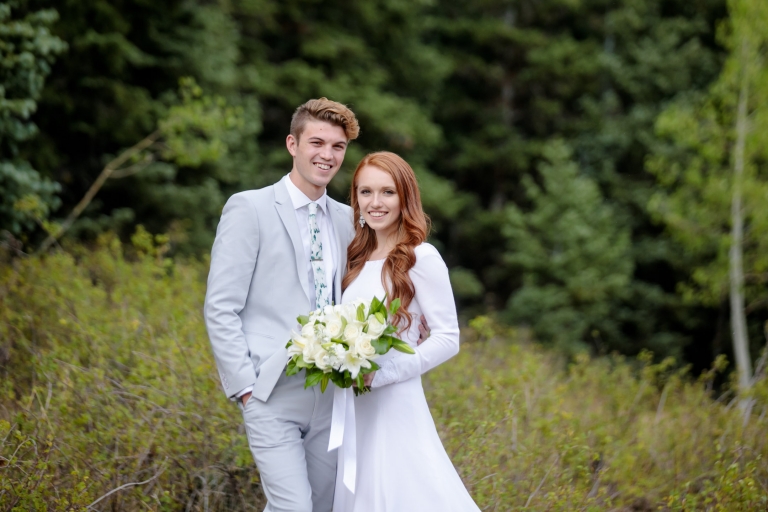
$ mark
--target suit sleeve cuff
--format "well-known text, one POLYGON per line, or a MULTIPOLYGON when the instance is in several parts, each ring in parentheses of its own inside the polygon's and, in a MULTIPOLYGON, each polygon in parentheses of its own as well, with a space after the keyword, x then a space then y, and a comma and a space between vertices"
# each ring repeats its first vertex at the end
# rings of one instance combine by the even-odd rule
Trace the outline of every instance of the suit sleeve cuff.
POLYGON ((252 392, 254 388, 253 386, 247 386, 247 387, 238 392, 234 397, 233 400, 236 400, 240 398, 246 394, 252 392))

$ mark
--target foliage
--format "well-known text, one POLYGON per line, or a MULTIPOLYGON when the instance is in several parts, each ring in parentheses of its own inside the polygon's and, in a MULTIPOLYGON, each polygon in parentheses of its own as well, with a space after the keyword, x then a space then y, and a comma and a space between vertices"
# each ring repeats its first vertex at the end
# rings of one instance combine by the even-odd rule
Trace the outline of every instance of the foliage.
MULTIPOLYGON (((316 4, 299 0, 171 0, 164 2, 89 0, 61 0, 54 34, 69 44, 69 51, 57 60, 35 116, 42 134, 25 145, 21 159, 61 188, 62 212, 70 212, 108 161, 151 133, 177 101, 175 90, 181 77, 193 77, 203 90, 242 111, 243 124, 220 135, 228 151, 200 166, 164 162, 121 180, 109 180, 72 229, 71 235, 89 241, 105 230, 115 230, 125 240, 138 222, 153 232, 171 232, 174 252, 199 255, 208 251, 224 199, 232 193, 273 183, 291 169, 285 139, 292 110, 306 99, 323 95, 350 105, 361 119, 362 135, 350 146, 343 169, 329 187, 331 195, 344 202, 349 190, 350 170, 367 151, 390 149, 402 154, 418 172, 425 207, 434 222, 433 240, 451 266, 463 269, 454 276, 465 316, 503 310, 523 284, 523 273, 507 243, 498 243, 507 205, 528 212, 523 177, 538 178, 538 165, 552 139, 564 140, 573 150, 570 160, 598 186, 605 203, 615 212, 616 225, 631 234, 628 261, 633 271, 624 300, 615 302, 611 313, 629 354, 648 346, 660 354, 679 354, 688 343, 707 365, 723 326, 712 306, 691 306, 674 291, 688 275, 678 242, 653 223, 647 205, 656 183, 643 164, 660 137, 653 131, 656 117, 673 97, 705 90, 718 73, 723 53, 714 36, 718 21, 726 16, 725 0, 605 0, 524 2, 451 0, 372 0, 316 4)), ((45 2, 22 0, 18 12, 32 12, 45 2)), ((21 205, 29 217, 44 210, 27 200, 21 205)), ((561 284, 551 283, 562 294, 569 293, 561 284)))
POLYGON ((635 361, 618 356, 594 359, 583 353, 567 366, 561 356, 521 341, 525 333, 501 328, 482 320, 470 331, 459 355, 428 374, 425 388, 439 432, 449 454, 481 510, 687 510, 763 510, 768 504, 768 441, 765 437, 768 383, 764 375, 757 385, 761 398, 753 416, 745 423, 728 392, 716 400, 712 390, 714 378, 726 365, 722 355, 713 368, 696 379, 668 358, 655 365, 647 351, 635 361))
MULTIPOLYGON (((241 111, 245 121, 235 129, 219 133, 217 138, 229 149, 238 151, 237 158, 221 152, 214 163, 210 158, 196 166, 184 161, 157 163, 122 180, 109 180, 72 230, 72 234, 91 241, 100 233, 111 228, 127 238, 137 223, 143 223, 154 232, 173 232, 175 244, 199 251, 208 247, 224 198, 219 184, 242 181, 242 176, 253 172, 254 133, 260 128, 260 111, 255 101, 230 93, 235 73, 237 34, 232 21, 217 7, 179 0, 151 3, 134 1, 116 3, 105 0, 63 0, 56 5, 61 19, 52 27, 55 34, 69 44, 69 51, 57 61, 35 117, 42 135, 27 145, 22 157, 46 177, 62 185, 60 212, 69 213, 97 178, 106 164, 156 130, 182 101, 177 92, 180 79, 192 76, 208 96, 225 99, 228 105, 241 111)), ((38 0, 26 0, 20 8, 32 11, 38 0)), ((205 135, 192 130, 186 136, 205 135)))
POLYGON ((32 114, 36 111, 46 77, 50 74, 52 61, 68 47, 61 39, 51 34, 50 27, 58 17, 56 11, 47 9, 31 12, 20 18, 11 10, 18 2, 0 3, 0 226, 17 235, 34 226, 34 221, 48 216, 59 204, 56 194, 59 190, 58 184, 44 178, 20 156, 20 145, 37 134, 37 127, 31 119, 32 114))
POLYGON ((735 184, 734 173, 737 105, 743 77, 747 85, 747 109, 749 126, 746 137, 745 170, 740 186, 743 193, 741 212, 744 218, 743 264, 745 277, 746 311, 753 314, 753 331, 758 332, 767 315, 768 296, 765 285, 768 280, 768 245, 765 234, 768 229, 768 170, 765 165, 768 155, 768 54, 764 27, 768 20, 768 9, 763 1, 732 1, 732 16, 729 24, 723 27, 722 38, 730 51, 721 75, 706 94, 684 95, 659 116, 655 127, 665 143, 659 145, 647 165, 662 188, 652 196, 649 209, 686 251, 687 257, 680 262, 690 277, 680 284, 681 295, 688 301, 716 306, 727 299, 729 283, 729 253, 732 237, 731 203, 735 184))
POLYGON ((509 245, 507 260, 522 270, 523 285, 510 297, 507 311, 513 322, 531 325, 538 340, 554 344, 566 352, 584 349, 584 343, 593 343, 603 349, 624 348, 617 304, 628 296, 628 287, 633 269, 630 254, 629 229, 619 222, 612 207, 605 204, 598 187, 590 178, 579 174, 577 165, 570 160, 571 150, 561 141, 555 141, 543 150, 546 161, 539 166, 542 184, 538 185, 526 176, 522 181, 532 206, 529 212, 524 212, 512 205, 506 207, 503 231, 509 245))
MULTIPOLYGON (((69 251, 6 261, 0 275, 0 510, 82 510, 97 501, 101 510, 261 510, 264 502, 236 407, 221 392, 201 314, 206 264, 167 258, 169 240, 139 229, 126 249, 112 236, 101 236, 96 247, 69 246, 69 251)), ((754 413, 746 423, 728 393, 715 400, 712 384, 724 361, 696 380, 668 360, 653 365, 647 353, 637 361, 617 357, 592 359, 583 354, 566 367, 561 356, 523 341, 526 333, 502 328, 486 317, 472 320, 460 355, 427 374, 425 387, 436 425, 451 458, 482 510, 604 510, 625 505, 641 511, 659 507, 669 510, 752 510, 765 508, 768 497, 768 440, 765 436, 768 406, 768 381, 762 376, 753 389, 754 413)))
POLYGON ((3 405, 0 441, 1 456, 10 461, 0 484, 0 510, 11 510, 13 503, 22 510, 80 510, 119 486, 127 486, 100 502, 99 508, 121 510, 180 509, 253 510, 260 502, 258 475, 251 471, 251 457, 241 431, 238 410, 221 394, 200 312, 204 288, 204 266, 170 262, 164 255, 168 249, 168 237, 155 237, 141 229, 133 236, 134 246, 125 256, 117 238, 103 235, 96 250, 76 246, 70 254, 60 252, 38 259, 16 260, 0 269, 0 400, 3 405))
MULTIPOLYGON (((128 189, 151 203, 162 204, 164 213, 170 217, 156 219, 152 227, 164 226, 168 218, 175 219, 170 231, 175 234, 174 242, 197 243, 200 239, 207 240, 209 234, 204 221, 220 214, 220 204, 224 200, 214 178, 208 177, 197 183, 185 178, 208 166, 215 165, 228 157, 233 140, 246 124, 244 108, 231 105, 222 96, 206 94, 192 77, 184 77, 179 80, 178 92, 166 96, 166 109, 158 119, 157 130, 147 137, 153 139, 153 143, 133 157, 129 166, 110 175, 114 178, 126 178, 128 189)), ((84 219, 75 226, 78 230, 95 236, 111 224, 84 219)), ((128 215, 132 218, 141 212, 122 210, 118 215, 128 215)))
MULTIPOLYGON (((680 250, 654 225, 646 207, 655 184, 643 163, 655 141, 654 120, 665 104, 680 93, 704 89, 717 74, 721 52, 714 43, 715 23, 725 14, 723 1, 641 0, 563 2, 559 0, 525 2, 452 0, 441 2, 433 9, 433 36, 438 47, 455 62, 443 87, 435 118, 445 135, 444 151, 437 152, 431 167, 476 199, 447 236, 446 250, 452 260, 479 277, 485 291, 474 303, 502 311, 523 284, 522 268, 516 263, 512 246, 499 242, 499 234, 508 220, 503 213, 508 204, 527 212, 526 188, 522 185, 523 176, 537 177, 537 166, 552 139, 562 139, 573 149, 572 161, 578 165, 578 173, 594 181, 615 215, 615 225, 630 232, 629 265, 635 270, 626 286, 628 299, 615 305, 613 318, 624 335, 623 345, 634 353, 647 346, 660 354, 678 354, 694 335, 699 353, 716 328, 709 314, 684 306, 673 292, 679 276, 674 265, 680 250)), ((567 296, 567 286, 552 283, 553 291, 567 296)))
MULTIPOLYGON (((168 98, 180 77, 192 76, 208 94, 219 96, 243 111, 244 125, 226 135, 229 152, 220 159, 194 169, 181 165, 155 166, 122 182, 108 183, 80 224, 79 235, 86 238, 110 227, 126 235, 125 228, 138 221, 154 232, 174 232, 174 249, 199 254, 209 249, 223 202, 230 193, 273 183, 290 170, 291 161, 284 144, 292 111, 310 97, 327 96, 351 105, 363 123, 362 137, 349 149, 346 167, 347 172, 366 152, 387 148, 402 152, 416 169, 425 187, 424 198, 437 224, 458 214, 452 185, 430 172, 423 162, 441 140, 440 130, 430 119, 429 112, 449 63, 424 41, 424 3, 389 0, 351 4, 337 3, 317 8, 303 2, 248 1, 214 2, 176 0, 151 4, 136 0, 115 4, 106 0, 69 1, 62 5, 57 33, 70 43, 71 50, 54 71, 58 79, 48 87, 40 112, 43 133, 50 134, 32 160, 52 178, 64 185, 64 207, 72 207, 85 192, 107 160, 150 133, 167 110, 168 98), (398 26, 394 39, 388 26, 398 26)), ((342 201, 347 197, 350 173, 343 172, 333 183, 331 193, 342 201)))

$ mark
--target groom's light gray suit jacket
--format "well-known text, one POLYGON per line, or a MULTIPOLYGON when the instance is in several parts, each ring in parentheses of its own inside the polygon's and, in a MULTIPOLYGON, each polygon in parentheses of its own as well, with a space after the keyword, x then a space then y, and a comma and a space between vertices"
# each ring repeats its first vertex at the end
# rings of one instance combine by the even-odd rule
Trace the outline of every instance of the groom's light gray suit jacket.
MULTIPOLYGON (((224 391, 230 399, 248 386, 254 386, 253 397, 266 402, 287 362, 286 346, 292 329, 296 328, 298 315, 308 313, 310 306, 307 261, 293 205, 284 181, 287 175, 280 182, 262 189, 242 192, 232 196, 224 207, 213 247, 204 310, 206 324, 224 391)), ((334 303, 339 303, 341 298, 341 281, 346 265, 347 247, 354 235, 351 208, 327 197, 327 206, 334 228, 338 255, 333 286, 334 303)))

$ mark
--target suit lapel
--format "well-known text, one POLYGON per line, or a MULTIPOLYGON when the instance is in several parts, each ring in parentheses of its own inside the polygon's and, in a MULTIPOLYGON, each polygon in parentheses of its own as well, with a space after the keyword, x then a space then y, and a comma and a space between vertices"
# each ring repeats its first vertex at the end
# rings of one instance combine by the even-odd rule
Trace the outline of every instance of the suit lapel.
POLYGON ((297 273, 304 292, 311 304, 309 290, 308 277, 303 244, 301 239, 295 211, 287 189, 285 184, 282 180, 275 184, 275 206, 280 217, 290 237, 294 249, 297 273))
POLYGON ((347 256, 347 246, 345 242, 347 239, 348 225, 350 220, 335 200, 327 198, 328 209, 334 228, 337 258, 336 259, 336 269, 334 281, 334 297, 337 304, 341 302, 341 282, 346 268, 347 256))

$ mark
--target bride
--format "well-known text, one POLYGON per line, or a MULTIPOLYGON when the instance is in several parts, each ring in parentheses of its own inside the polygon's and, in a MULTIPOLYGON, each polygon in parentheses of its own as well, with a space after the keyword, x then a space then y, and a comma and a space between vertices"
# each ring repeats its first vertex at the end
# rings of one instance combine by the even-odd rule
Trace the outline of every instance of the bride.
POLYGON ((354 398, 351 389, 335 389, 330 448, 340 446, 333 512, 479 511, 454 468, 440 441, 422 389, 421 375, 455 355, 459 349, 459 331, 454 301, 446 266, 437 250, 426 242, 429 222, 422 209, 419 189, 413 170, 401 157, 388 151, 368 154, 355 169, 351 190, 351 203, 357 223, 355 236, 348 249, 347 272, 342 284, 343 292, 342 303, 377 297, 401 298, 402 306, 393 322, 400 328, 399 337, 414 347, 415 355, 392 351, 378 358, 379 370, 365 376, 371 392, 354 398), (419 345, 418 317, 424 314, 431 325, 431 335, 419 345))

